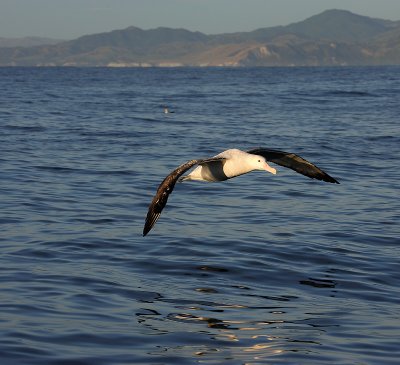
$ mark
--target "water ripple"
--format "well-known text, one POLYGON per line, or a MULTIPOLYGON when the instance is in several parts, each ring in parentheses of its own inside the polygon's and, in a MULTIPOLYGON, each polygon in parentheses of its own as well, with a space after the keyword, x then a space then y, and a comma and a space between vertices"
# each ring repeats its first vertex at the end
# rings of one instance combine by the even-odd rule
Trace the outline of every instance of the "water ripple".
POLYGON ((3 364, 228 364, 338 364, 394 365, 398 363, 399 261, 400 213, 398 156, 400 152, 398 131, 399 79, 397 68, 341 68, 239 69, 156 69, 0 68, 4 98, 0 113, 4 121, 0 127, 1 200, 0 314, 0 357, 3 364), (247 149, 260 146, 293 151, 316 163, 342 182, 336 186, 309 180, 279 165, 277 176, 256 172, 220 184, 178 183, 155 229, 144 239, 141 234, 147 208, 159 183, 172 169, 189 159, 206 157, 232 147, 247 149), (161 106, 167 105, 176 112, 166 116, 161 106))

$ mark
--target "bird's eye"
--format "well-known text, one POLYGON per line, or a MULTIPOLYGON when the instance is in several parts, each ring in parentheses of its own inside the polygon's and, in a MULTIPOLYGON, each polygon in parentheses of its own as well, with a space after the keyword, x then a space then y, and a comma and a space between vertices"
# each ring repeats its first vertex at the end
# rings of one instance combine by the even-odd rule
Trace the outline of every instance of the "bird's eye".
POLYGON ((261 162, 261 160, 258 160, 258 162, 261 162))

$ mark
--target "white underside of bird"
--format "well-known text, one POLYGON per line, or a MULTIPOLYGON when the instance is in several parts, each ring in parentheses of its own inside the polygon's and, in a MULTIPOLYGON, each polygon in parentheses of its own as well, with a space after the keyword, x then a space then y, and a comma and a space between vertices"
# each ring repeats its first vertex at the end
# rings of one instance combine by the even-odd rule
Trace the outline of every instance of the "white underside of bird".
POLYGON ((256 170, 264 170, 273 174, 276 174, 276 169, 271 167, 266 161, 264 157, 252 154, 236 149, 230 149, 212 157, 216 159, 220 158, 221 160, 210 161, 200 164, 189 174, 180 178, 179 182, 190 180, 213 182, 223 181, 256 170))

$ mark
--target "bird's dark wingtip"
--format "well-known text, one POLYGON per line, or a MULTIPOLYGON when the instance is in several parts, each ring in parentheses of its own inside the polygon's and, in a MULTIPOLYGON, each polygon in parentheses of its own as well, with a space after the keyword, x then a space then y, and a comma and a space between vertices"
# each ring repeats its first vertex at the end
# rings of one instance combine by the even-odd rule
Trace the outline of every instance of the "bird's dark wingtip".
POLYGON ((152 228, 153 227, 147 228, 149 227, 145 227, 143 231, 142 236, 144 237, 149 233, 152 228))
POLYGON ((321 169, 322 175, 320 176, 320 180, 330 183, 340 184, 339 181, 334 178, 328 174, 324 172, 321 169))
POLYGON ((338 184, 340 184, 340 182, 334 178, 330 176, 329 175, 329 179, 328 182, 338 184))
POLYGON ((149 226, 146 224, 143 229, 143 237, 145 237, 150 231, 151 230, 153 225, 149 226))
POLYGON ((143 230, 143 237, 145 237, 150 231, 153 225, 149 225, 147 220, 146 220, 143 230))
POLYGON ((150 232, 160 216, 161 212, 157 212, 156 214, 153 210, 150 210, 147 216, 143 230, 143 237, 147 235, 150 232))

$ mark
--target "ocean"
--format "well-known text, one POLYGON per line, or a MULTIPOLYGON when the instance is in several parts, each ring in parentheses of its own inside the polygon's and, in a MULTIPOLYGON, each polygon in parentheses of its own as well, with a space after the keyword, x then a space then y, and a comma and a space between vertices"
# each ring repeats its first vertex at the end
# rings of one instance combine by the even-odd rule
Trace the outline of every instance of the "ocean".
POLYGON ((400 313, 400 67, 340 67, 330 68, 0 68, 0 364, 74 365, 143 364, 218 364, 237 365, 280 364, 399 365, 400 313), (222 183, 186 182, 177 184, 157 224, 146 237, 141 236, 147 209, 160 182, 171 171, 186 160, 213 156, 229 148, 247 149, 266 147, 295 153, 312 162, 341 182, 337 185, 313 180, 277 165, 277 176, 259 170, 222 183), (163 114, 164 105, 173 113, 163 114))

